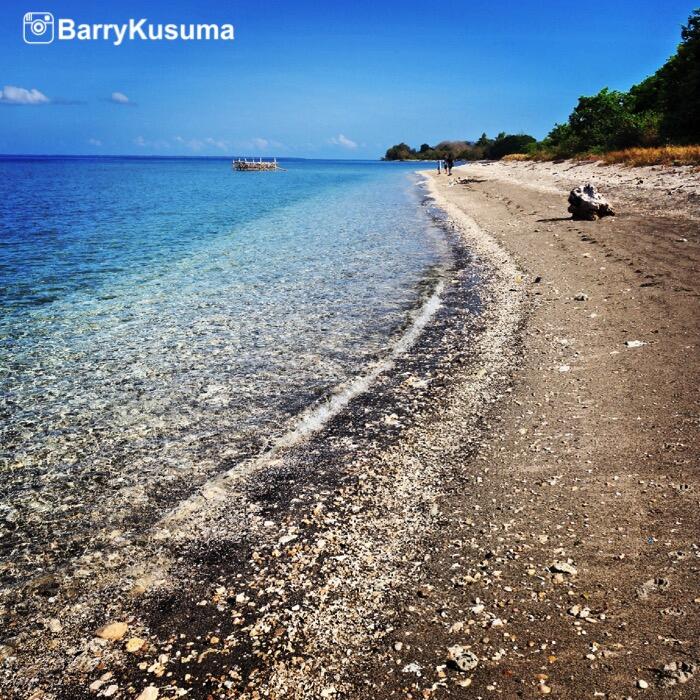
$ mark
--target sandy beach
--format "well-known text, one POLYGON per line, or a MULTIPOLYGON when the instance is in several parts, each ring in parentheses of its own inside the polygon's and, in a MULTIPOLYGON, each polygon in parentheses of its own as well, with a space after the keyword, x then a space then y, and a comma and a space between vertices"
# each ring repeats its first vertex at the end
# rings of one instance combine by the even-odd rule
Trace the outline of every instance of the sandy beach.
POLYGON ((118 564, 95 567, 87 581, 74 574, 34 581, 5 605, 4 616, 14 630, 13 643, 0 647, 2 698, 319 698, 560 697, 564 698, 697 697, 700 680, 700 565, 698 510, 698 262, 700 258, 700 174, 689 169, 627 169, 590 164, 500 163, 460 166, 451 178, 426 172, 427 200, 452 241, 454 264, 436 284, 436 303, 413 342, 317 430, 299 434, 247 469, 218 476, 135 540, 113 542, 101 556, 118 564), (595 222, 574 222, 565 211, 568 189, 591 180, 611 201, 618 216, 595 222))

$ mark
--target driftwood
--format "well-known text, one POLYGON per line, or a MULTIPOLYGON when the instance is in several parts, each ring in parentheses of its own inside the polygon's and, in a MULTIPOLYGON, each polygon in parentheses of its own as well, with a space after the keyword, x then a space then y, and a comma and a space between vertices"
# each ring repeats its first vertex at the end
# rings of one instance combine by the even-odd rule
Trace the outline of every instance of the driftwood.
POLYGON ((605 216, 614 216, 615 213, 608 202, 596 189, 591 183, 575 188, 570 192, 568 200, 569 204, 568 210, 572 215, 574 220, 587 220, 592 221, 605 216))

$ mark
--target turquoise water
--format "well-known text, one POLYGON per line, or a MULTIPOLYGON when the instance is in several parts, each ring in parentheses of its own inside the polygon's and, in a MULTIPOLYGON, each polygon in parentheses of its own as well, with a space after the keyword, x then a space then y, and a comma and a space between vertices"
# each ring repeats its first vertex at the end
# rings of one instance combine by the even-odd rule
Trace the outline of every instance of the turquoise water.
POLYGON ((155 515, 216 472, 260 451, 291 426, 301 410, 325 398, 387 352, 425 293, 426 282, 448 259, 444 240, 420 205, 411 164, 289 161, 286 173, 233 173, 229 161, 217 159, 10 159, 0 160, 0 409, 2 421, 0 548, 44 561, 49 539, 58 540, 58 552, 86 528, 129 528, 133 511, 155 515))

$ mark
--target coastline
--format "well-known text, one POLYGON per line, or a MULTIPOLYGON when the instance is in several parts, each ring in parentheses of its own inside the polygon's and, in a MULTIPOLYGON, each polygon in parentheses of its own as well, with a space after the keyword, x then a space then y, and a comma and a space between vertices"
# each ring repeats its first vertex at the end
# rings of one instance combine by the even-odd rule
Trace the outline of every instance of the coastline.
MULTIPOLYGON (((611 698, 634 694, 638 679, 663 684, 662 663, 695 663, 698 632, 696 524, 697 474, 688 471, 698 453, 692 430, 697 396, 677 383, 694 379, 683 359, 696 350, 697 312, 684 301, 698 296, 692 284, 699 236, 682 214, 668 222, 652 211, 595 223, 567 221, 561 190, 537 191, 521 184, 521 169, 497 171, 478 165, 456 170, 453 180, 426 175, 430 196, 447 217, 444 224, 460 241, 437 308, 413 346, 316 432, 280 450, 265 468, 221 491, 214 488, 187 514, 179 533, 154 530, 123 554, 129 565, 112 572, 98 595, 57 600, 61 631, 45 619, 44 651, 28 644, 0 687, 31 698, 136 697, 150 685, 167 699, 190 687, 187 697, 298 698, 470 697, 474 695, 589 697, 598 691, 611 698), (476 656, 476 669, 464 673, 454 667, 455 645, 476 656), (104 639, 95 632, 111 621, 128 625, 119 639, 104 639), (652 280, 625 245, 663 267, 652 280), (628 349, 623 342, 640 337, 648 346, 628 349), (654 338, 652 324, 664 322, 662 342, 654 338), (691 264, 675 264, 682 255, 690 255, 691 264), (144 642, 129 652, 130 639, 144 642), (587 303, 572 299, 586 291, 587 303)), ((669 697, 691 697, 696 679, 667 686, 669 697)))
MULTIPOLYGON (((419 466, 404 443, 410 433, 421 444, 421 422, 445 409, 440 395, 449 395, 455 364, 461 373, 474 378, 474 390, 467 399, 476 406, 481 388, 496 382, 479 355, 491 352, 492 340, 482 342, 478 354, 471 340, 485 337, 496 324, 486 322, 487 314, 474 312, 486 301, 480 295, 493 286, 477 284, 475 274, 490 273, 481 261, 475 265, 462 240, 454 240, 454 259, 438 307, 419 324, 424 331, 407 353, 398 347, 391 367, 385 365, 374 375, 371 389, 350 398, 350 406, 330 417, 326 425, 299 445, 292 439, 247 477, 245 469, 215 480, 134 542, 115 542, 112 555, 118 551, 119 566, 104 569, 84 584, 74 579, 61 581, 56 592, 30 615, 38 634, 25 635, 22 648, 5 650, 9 662, 3 686, 8 692, 27 693, 31 687, 40 687, 47 697, 95 697, 115 685, 99 679, 107 672, 118 682, 119 692, 128 697, 155 676, 135 663, 173 645, 162 636, 211 626, 222 639, 221 624, 195 604, 209 596, 196 585, 183 589, 178 581, 191 580, 203 567, 216 570, 218 579, 245 580, 244 590, 266 585, 255 573, 263 556, 277 560, 281 544, 297 540, 306 527, 319 531, 301 549, 315 561, 334 562, 328 542, 333 540, 339 551, 374 543, 375 555, 388 566, 388 579, 361 593, 368 580, 358 570, 344 573, 344 596, 373 600, 381 589, 381 596, 365 611, 350 601, 340 607, 352 612, 356 635, 367 635, 387 596, 395 592, 399 550, 409 551, 414 537, 426 534, 432 519, 425 505, 438 496, 439 470, 432 464, 419 466), (129 620, 129 633, 147 641, 134 659, 120 644, 107 643, 94 633, 111 620, 129 620), (324 505, 330 488, 351 489, 346 498, 324 505), (42 628, 52 630, 48 647, 42 628), (364 471, 372 471, 379 484, 370 481, 364 471), (256 558, 250 561, 251 547, 256 549, 256 558), (317 552, 317 541, 326 542, 317 552)), ((217 650, 217 662, 223 654, 238 677, 234 685, 240 690, 246 686, 256 649, 230 635, 232 644, 217 650)), ((298 684, 304 693, 322 692, 324 681, 305 668, 292 680, 280 671, 259 682, 271 688, 298 684)), ((301 610, 286 610, 285 630, 314 627, 301 610)), ((254 611, 247 611, 252 624, 271 625, 254 611)), ((314 586, 322 588, 321 579, 332 578, 329 570, 314 575, 314 586)), ((284 638, 272 640, 268 655, 278 654, 284 638)), ((191 682, 195 689, 206 684, 201 676, 191 682)), ((234 599, 247 596, 237 584, 234 599)), ((212 674, 207 665, 200 672, 212 674)), ((281 606, 286 595, 272 607, 281 606)))

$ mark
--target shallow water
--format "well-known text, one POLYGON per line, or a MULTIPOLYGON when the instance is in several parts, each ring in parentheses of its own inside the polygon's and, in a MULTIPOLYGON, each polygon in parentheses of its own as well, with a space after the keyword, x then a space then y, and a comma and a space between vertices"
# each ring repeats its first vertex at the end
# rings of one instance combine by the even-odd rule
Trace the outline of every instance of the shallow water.
POLYGON ((143 526, 211 475, 263 449, 289 428, 301 410, 335 391, 388 352, 450 256, 442 236, 419 203, 411 165, 307 161, 286 163, 287 173, 233 173, 227 160, 213 159, 0 159, 0 392, 1 438, 0 551, 7 562, 0 574, 10 584, 85 548, 88 531, 93 548, 102 540, 143 526))

